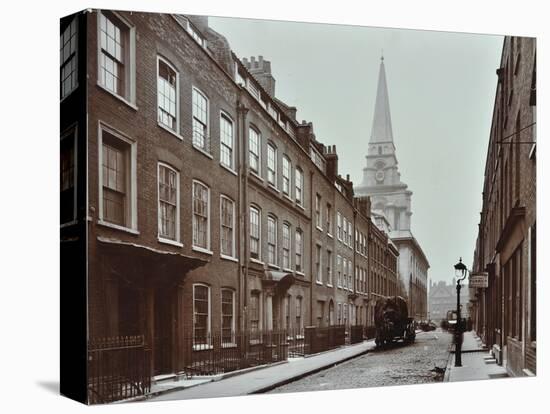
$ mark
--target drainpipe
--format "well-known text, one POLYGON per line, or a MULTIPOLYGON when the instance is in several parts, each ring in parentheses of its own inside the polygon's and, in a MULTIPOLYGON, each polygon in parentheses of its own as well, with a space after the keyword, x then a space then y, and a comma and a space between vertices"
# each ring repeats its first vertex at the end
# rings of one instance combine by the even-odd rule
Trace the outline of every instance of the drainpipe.
POLYGON ((249 109, 241 102, 242 92, 239 91, 237 106, 237 136, 240 137, 238 148, 238 178, 239 216, 239 221, 241 224, 239 227, 239 234, 242 228, 241 238, 239 236, 239 248, 240 250, 238 262, 240 303, 242 304, 240 315, 241 320, 239 324, 242 330, 246 331, 248 322, 246 317, 247 313, 248 293, 248 273, 249 241, 247 236, 248 232, 248 217, 247 213, 248 209, 248 164, 246 156, 247 151, 246 128, 246 116, 249 109))
POLYGON ((313 238, 314 232, 313 227, 313 214, 312 210, 313 202, 313 177, 314 173, 313 170, 310 170, 310 198, 309 196, 310 204, 309 212, 310 222, 310 326, 313 326, 313 290, 315 285, 313 281, 313 250, 314 242, 313 238))

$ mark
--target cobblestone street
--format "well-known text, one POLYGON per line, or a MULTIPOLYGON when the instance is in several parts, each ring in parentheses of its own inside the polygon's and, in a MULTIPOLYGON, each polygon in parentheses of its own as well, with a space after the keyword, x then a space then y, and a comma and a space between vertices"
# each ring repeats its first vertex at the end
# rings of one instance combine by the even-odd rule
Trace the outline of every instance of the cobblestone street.
POLYGON ((381 350, 376 350, 341 364, 270 391, 270 393, 297 392, 372 387, 391 385, 413 384, 438 382, 442 380, 449 353, 448 349, 452 339, 451 335, 438 329, 437 331, 418 333, 414 344, 406 345, 398 343, 391 347, 381 350), (435 366, 442 369, 434 370, 435 366))

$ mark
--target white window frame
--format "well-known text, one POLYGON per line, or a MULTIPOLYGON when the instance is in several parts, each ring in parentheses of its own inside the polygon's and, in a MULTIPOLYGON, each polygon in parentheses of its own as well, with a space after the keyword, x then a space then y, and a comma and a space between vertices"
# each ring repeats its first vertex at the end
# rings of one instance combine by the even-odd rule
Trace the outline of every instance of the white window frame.
POLYGON ((136 234, 139 234, 137 226, 138 221, 137 198, 137 142, 99 120, 98 125, 98 189, 99 193, 98 204, 98 224, 136 234), (127 220, 127 224, 123 226, 105 221, 103 215, 103 131, 104 131, 125 143, 129 145, 130 149, 129 159, 130 165, 127 171, 129 178, 130 190, 128 211, 130 216, 127 220))
POLYGON ((326 205, 326 227, 327 235, 332 237, 333 230, 332 211, 332 206, 329 202, 326 205))
POLYGON ((60 227, 63 227, 75 224, 77 221, 77 191, 78 185, 77 181, 78 173, 78 146, 78 125, 74 124, 67 128, 61 135, 60 141, 72 139, 73 141, 73 204, 73 215, 72 220, 60 223, 60 227))
POLYGON ((304 250, 304 233, 300 228, 296 228, 295 233, 294 245, 295 249, 295 269, 297 273, 305 274, 304 264, 304 260, 303 256, 304 250), (299 234, 298 233, 300 234, 300 248, 298 249, 297 243, 297 239, 299 239, 295 236, 299 234), (299 271, 297 267, 299 263, 300 267, 299 271), (300 257, 300 261, 297 260, 298 256, 300 257))
POLYGON ((223 167, 228 169, 236 174, 235 167, 235 133, 234 122, 232 118, 224 111, 220 111, 220 163, 223 167), (231 147, 222 142, 222 123, 224 120, 231 125, 231 147), (222 151, 223 147, 230 148, 230 165, 228 165, 223 162, 222 151))
POLYGON ((292 229, 291 225, 287 222, 283 222, 282 239, 282 252, 283 250, 282 259, 282 266, 284 270, 291 270, 292 238, 291 234, 292 229), (288 243, 287 249, 285 246, 285 229, 287 230, 288 238, 287 237, 288 243), (287 253, 287 262, 285 267, 285 250, 287 253))
POLYGON ((340 241, 342 241, 343 233, 343 224, 342 215, 338 210, 337 215, 337 239, 340 241))
POLYGON ((222 347, 234 346, 236 345, 235 338, 235 325, 236 313, 235 315, 236 308, 235 297, 236 299, 235 289, 228 287, 224 287, 220 289, 220 331, 221 341, 222 347), (223 315, 224 317, 223 308, 223 291, 231 292, 232 296, 232 313, 231 336, 232 341, 228 342, 224 342, 223 331, 223 315))
POLYGON ((211 288, 209 285, 202 283, 195 283, 192 285, 193 289, 193 335, 193 350, 211 349, 212 347, 211 327, 212 309, 211 292, 211 288), (207 330, 206 334, 207 338, 207 343, 203 344, 195 344, 195 326, 196 322, 195 311, 195 287, 197 286, 206 287, 208 292, 208 307, 207 330))
POLYGON ((180 78, 178 70, 168 60, 161 56, 157 54, 157 96, 156 94, 157 102, 157 121, 158 125, 172 133, 176 134, 178 138, 183 139, 180 135, 180 78), (161 122, 159 118, 159 102, 158 98, 159 92, 158 88, 159 72, 159 67, 161 62, 166 65, 175 72, 176 76, 176 80, 175 95, 176 99, 175 118, 175 129, 170 128, 169 126, 161 122))
POLYGON ((272 142, 268 142, 267 147, 267 155, 266 159, 267 171, 267 178, 268 184, 272 185, 273 187, 277 188, 277 148, 272 142), (270 151, 274 152, 273 153, 273 165, 270 165, 270 151), (272 175, 273 180, 270 179, 270 174, 272 175))
POLYGON ((322 226, 322 198, 320 194, 316 192, 315 199, 315 216, 316 228, 321 231, 323 231, 322 226))
POLYGON ((333 287, 333 262, 332 264, 333 258, 333 254, 331 250, 327 248, 327 286, 333 287))
POLYGON ((292 168, 292 163, 289 157, 285 154, 284 153, 282 160, 282 190, 283 194, 289 197, 291 196, 292 168), (288 175, 285 175, 285 164, 287 164, 287 169, 288 175), (287 189, 285 192, 285 184, 286 182, 287 189))
POLYGON ((252 212, 254 209, 257 213, 258 219, 258 238, 257 236, 258 245, 257 258, 252 257, 252 248, 249 249, 250 259, 255 260, 261 261, 262 255, 262 234, 261 236, 262 228, 262 216, 261 209, 255 205, 251 205, 249 208, 249 233, 248 237, 250 238, 249 243, 253 236, 252 235, 251 222, 252 212))
POLYGON ((202 90, 195 86, 192 86, 191 115, 191 133, 192 135, 191 139, 193 147, 201 152, 205 154, 209 157, 211 157, 212 148, 211 144, 210 123, 210 102, 208 97, 202 90), (206 102, 206 119, 205 126, 206 130, 204 136, 204 145, 202 146, 195 142, 195 138, 194 125, 195 119, 202 124, 202 121, 200 121, 194 116, 193 109, 195 105, 194 96, 195 98, 196 94, 200 95, 206 102))
POLYGON ((347 231, 348 237, 347 244, 352 250, 353 248, 353 232, 352 221, 350 220, 348 220, 348 233, 347 231))
POLYGON ((315 270, 316 276, 316 283, 318 284, 322 284, 322 246, 320 243, 316 243, 316 253, 315 251, 316 259, 315 266, 316 266, 315 270))
POLYGON ((268 214, 267 221, 267 248, 268 246, 267 255, 267 262, 269 265, 278 266, 278 225, 278 221, 277 217, 272 214, 268 214), (274 238, 274 243, 270 243, 270 223, 272 223, 274 232, 273 236, 274 238), (273 260, 271 260, 270 255, 270 246, 273 246, 273 260))
POLYGON ((300 167, 296 167, 295 172, 295 200, 298 205, 303 205, 304 197, 304 175, 303 171, 300 167))
POLYGON ((348 283, 347 274, 347 258, 343 257, 342 260, 343 265, 342 267, 343 269, 342 276, 343 281, 342 286, 343 289, 347 290, 347 281, 348 283))
POLYGON ((342 288, 342 273, 343 269, 342 264, 342 257, 341 255, 337 255, 337 261, 336 265, 337 275, 337 286, 338 288, 342 288))
POLYGON ((342 241, 344 245, 347 245, 348 243, 347 229, 348 229, 347 223, 347 219, 346 217, 342 215, 342 226, 343 230, 342 235, 342 241))
POLYGON ((160 161, 157 164, 157 211, 158 218, 157 235, 158 241, 165 243, 172 244, 182 247, 183 245, 180 241, 180 176, 179 171, 174 168, 168 164, 160 161), (176 173, 176 206, 175 229, 175 240, 164 237, 160 234, 161 219, 160 198, 160 170, 161 166, 169 169, 176 173))
MULTIPOLYGON (((125 27, 128 31, 128 61, 125 65, 125 84, 127 90, 127 94, 123 95, 118 94, 110 90, 104 85, 101 82, 101 78, 100 74, 101 68, 101 25, 100 20, 103 13, 101 10, 97 12, 97 84, 104 90, 128 105, 137 111, 136 100, 136 32, 135 27, 130 22, 115 11, 109 11, 109 13, 114 15, 125 27)), ((109 18, 106 14, 105 18, 109 18)))
POLYGON ((194 232, 192 235, 192 249, 201 252, 210 254, 214 253, 210 250, 211 242, 211 191, 210 187, 203 182, 195 179, 192 179, 192 209, 191 207, 192 214, 192 226, 194 230, 195 213, 194 208, 194 188, 196 184, 201 185, 207 189, 208 200, 207 213, 207 246, 205 247, 195 245, 194 240, 194 232))
POLYGON ((261 133, 255 128, 249 125, 248 144, 248 164, 251 172, 261 177, 261 150, 262 144, 261 146, 262 140, 261 133), (255 134, 257 138, 257 144, 255 149, 257 152, 252 151, 251 145, 251 131, 255 134), (251 157, 255 157, 257 165, 257 170, 253 169, 250 162, 251 157))
POLYGON ((236 222, 235 211, 236 213, 235 202, 231 198, 221 193, 220 198, 220 256, 223 258, 236 259, 236 222), (232 206, 232 251, 230 255, 223 253, 222 240, 222 222, 223 224, 222 215, 222 205, 224 199, 230 202, 232 206))

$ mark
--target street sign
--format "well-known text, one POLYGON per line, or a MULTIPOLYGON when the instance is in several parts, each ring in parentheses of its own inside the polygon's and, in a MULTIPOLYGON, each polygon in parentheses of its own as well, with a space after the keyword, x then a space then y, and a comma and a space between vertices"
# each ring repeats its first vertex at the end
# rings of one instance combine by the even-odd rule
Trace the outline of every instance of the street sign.
POLYGON ((488 273, 486 272, 477 272, 473 273, 470 273, 468 285, 469 288, 487 288, 488 286, 488 273))

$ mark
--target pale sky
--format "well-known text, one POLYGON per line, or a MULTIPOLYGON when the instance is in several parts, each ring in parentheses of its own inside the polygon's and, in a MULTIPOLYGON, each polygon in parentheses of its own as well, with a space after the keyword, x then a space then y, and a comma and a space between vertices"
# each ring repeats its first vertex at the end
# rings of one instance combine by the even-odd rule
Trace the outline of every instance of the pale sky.
POLYGON ((349 173, 355 185, 361 182, 372 122, 381 52, 384 54, 394 138, 401 179, 413 191, 411 229, 431 264, 428 274, 430 280, 451 280, 454 276, 454 265, 461 255, 467 267, 471 268, 482 201, 481 196, 486 155, 497 79, 495 71, 499 67, 503 36, 318 24, 223 18, 209 18, 210 26, 227 38, 233 50, 239 58, 261 55, 271 62, 272 73, 276 80, 276 96, 289 105, 298 107, 297 119, 311 121, 318 140, 327 145, 336 144, 339 157, 339 172, 344 176, 349 173))

